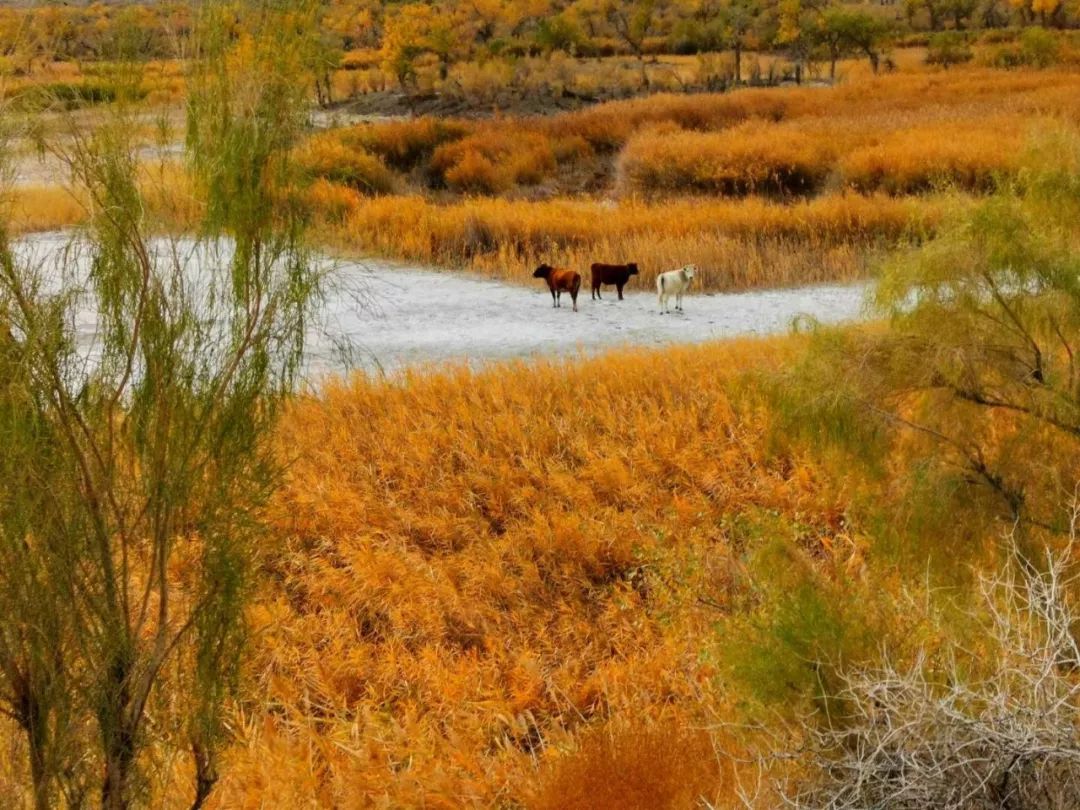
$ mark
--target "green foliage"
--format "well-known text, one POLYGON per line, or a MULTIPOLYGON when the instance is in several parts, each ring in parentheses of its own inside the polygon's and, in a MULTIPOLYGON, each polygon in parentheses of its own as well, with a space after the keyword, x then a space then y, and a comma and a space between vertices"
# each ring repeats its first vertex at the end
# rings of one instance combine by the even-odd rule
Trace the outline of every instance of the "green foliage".
POLYGON ((1041 28, 1028 28, 1023 31, 1020 37, 1020 53, 1024 63, 1033 66, 1043 68, 1056 64, 1060 59, 1061 41, 1051 32, 1041 28))
POLYGON ((859 381, 855 378, 837 376, 834 358, 852 350, 852 346, 858 339, 857 334, 822 327, 811 321, 804 321, 797 326, 812 337, 811 350, 802 355, 787 372, 773 380, 769 388, 775 419, 770 439, 774 446, 796 442, 807 444, 820 454, 837 447, 848 457, 857 460, 863 469, 878 474, 882 472, 882 461, 888 448, 888 434, 883 425, 862 405, 859 381))
POLYGON ((970 61, 974 55, 970 47, 967 37, 959 32, 949 31, 935 34, 930 37, 927 51, 926 60, 928 64, 941 66, 945 68, 970 61))
POLYGON ((1065 42, 1055 33, 1042 28, 1028 28, 1021 31, 1017 43, 1010 42, 994 52, 988 61, 994 66, 1007 68, 1028 67, 1045 68, 1060 64, 1065 42))
POLYGON ((980 490, 973 491, 970 483, 961 471, 937 464, 931 459, 924 459, 907 467, 901 483, 903 495, 894 501, 882 498, 881 489, 868 493, 853 504, 852 514, 873 540, 873 569, 878 572, 894 568, 905 576, 937 588, 953 588, 970 584, 973 567, 981 563, 995 561, 995 548, 987 548, 986 539, 996 537, 1000 528, 996 523, 997 505, 987 493, 980 490))
POLYGON ((882 613, 865 587, 839 574, 834 579, 822 574, 805 552, 784 537, 784 525, 775 523, 763 529, 768 538, 752 555, 747 565, 754 578, 749 601, 758 605, 745 616, 729 620, 719 628, 720 654, 729 674, 745 693, 762 705, 792 715, 810 707, 834 715, 833 697, 840 684, 839 674, 844 668, 871 659, 886 636, 882 613))
POLYGON ((1080 465, 1080 372, 1075 366, 1080 320, 1080 138, 1064 132, 1036 142, 1019 178, 973 208, 957 209, 932 242, 893 258, 884 266, 871 303, 885 323, 856 329, 811 327, 808 351, 775 385, 778 443, 811 443, 838 472, 856 463, 872 482, 853 502, 852 517, 869 539, 869 563, 860 578, 813 565, 799 547, 781 539, 792 530, 782 525, 760 531, 774 538, 750 559, 756 590, 749 620, 732 620, 722 629, 724 656, 733 677, 766 705, 796 705, 809 698, 836 717, 830 701, 842 686, 841 668, 872 660, 878 644, 891 637, 890 655, 900 655, 916 617, 900 615, 904 597, 888 585, 894 565, 909 581, 924 582, 936 592, 924 594, 927 604, 940 602, 938 588, 963 600, 973 567, 1000 562, 1000 547, 993 541, 1007 530, 1022 550, 1069 531, 1073 517, 1069 501, 1080 465))
POLYGON ((58 111, 70 111, 95 106, 111 104, 121 100, 122 94, 125 101, 136 101, 144 99, 147 93, 143 89, 122 87, 107 78, 95 79, 85 81, 67 82, 54 82, 36 86, 32 85, 15 94, 13 107, 21 112, 58 111))
POLYGON ((116 88, 107 84, 91 82, 82 82, 78 83, 56 83, 48 85, 41 89, 44 96, 59 103, 63 109, 75 109, 80 107, 115 102, 117 98, 116 88))
POLYGON ((890 32, 890 26, 886 21, 876 16, 842 7, 833 7, 825 10, 821 17, 819 30, 817 35, 827 50, 831 61, 830 75, 835 75, 835 61, 844 56, 857 53, 864 55, 870 60, 873 70, 877 72, 880 60, 880 47, 890 32))
MULTIPOLYGON (((213 267, 194 268, 181 245, 161 251, 139 174, 136 115, 124 90, 92 133, 73 126, 46 145, 66 166, 90 204, 88 229, 77 241, 89 268, 36 266, 16 258, 8 242, 0 242, 0 431, 0 556, 20 577, 0 590, 0 698, 25 727, 38 805, 47 807, 59 789, 70 797, 97 791, 105 808, 127 808, 151 784, 146 749, 163 740, 194 753, 197 807, 206 800, 216 778, 216 753, 224 737, 223 707, 237 676, 260 511, 279 474, 268 440, 284 396, 294 387, 317 281, 303 248, 301 212, 289 205, 290 151, 303 120, 302 49, 274 3, 253 2, 242 7, 243 36, 233 37, 234 4, 205 4, 190 87, 188 144, 190 167, 207 211, 196 255, 213 267), (96 327, 90 338, 75 329, 87 311, 96 313, 96 327)), ((113 76, 122 88, 138 86, 138 64, 118 64, 113 76)))
POLYGON ((934 240, 887 262, 875 291, 874 307, 888 322, 887 328, 853 331, 819 330, 809 355, 789 382, 788 413, 798 413, 809 422, 797 429, 851 447, 844 433, 867 436, 864 419, 874 423, 926 464, 913 467, 950 492, 952 480, 976 488, 954 503, 1033 528, 1061 532, 1069 520, 1060 495, 1076 486, 1069 473, 1080 452, 1080 378, 1075 355, 1080 335, 1080 170, 1080 144, 1074 134, 1060 134, 1037 144, 1017 180, 975 207, 956 211, 934 240))
POLYGON ((584 38, 582 31, 575 21, 565 14, 557 14, 551 17, 540 20, 537 26, 535 37, 536 45, 545 53, 560 50, 570 54, 576 53, 584 38))

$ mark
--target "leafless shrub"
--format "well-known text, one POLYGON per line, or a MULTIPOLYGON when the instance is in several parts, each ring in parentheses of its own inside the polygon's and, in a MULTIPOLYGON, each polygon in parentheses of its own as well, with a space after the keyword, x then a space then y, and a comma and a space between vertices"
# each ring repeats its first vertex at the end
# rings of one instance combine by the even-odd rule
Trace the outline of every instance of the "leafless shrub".
MULTIPOLYGON (((1073 633, 1078 617, 1067 596, 1072 582, 1068 573, 1073 541, 1063 551, 1046 551, 1042 568, 1023 556, 1013 541, 1009 566, 981 583, 987 609, 985 643, 970 651, 954 647, 939 666, 922 654, 905 670, 889 664, 848 674, 841 698, 850 710, 843 720, 810 736, 815 777, 784 790, 789 805, 840 810, 871 807, 889 810, 928 808, 1035 810, 1075 807, 1080 790, 1080 651, 1073 633)), ((1076 538, 1076 520, 1070 537, 1076 538)))

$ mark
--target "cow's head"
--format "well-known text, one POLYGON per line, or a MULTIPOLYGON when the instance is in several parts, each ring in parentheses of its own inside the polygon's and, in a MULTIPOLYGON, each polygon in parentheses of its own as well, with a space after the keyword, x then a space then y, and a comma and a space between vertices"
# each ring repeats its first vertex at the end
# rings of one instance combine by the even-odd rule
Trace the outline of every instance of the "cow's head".
POLYGON ((637 275, 639 272, 638 267, 636 263, 629 263, 627 266, 628 275, 637 275))
POLYGON ((533 278, 548 278, 553 268, 546 264, 543 264, 536 268, 533 274, 533 278))
POLYGON ((692 264, 688 264, 682 268, 682 272, 685 279, 688 281, 692 280, 695 276, 697 269, 696 265, 692 264))

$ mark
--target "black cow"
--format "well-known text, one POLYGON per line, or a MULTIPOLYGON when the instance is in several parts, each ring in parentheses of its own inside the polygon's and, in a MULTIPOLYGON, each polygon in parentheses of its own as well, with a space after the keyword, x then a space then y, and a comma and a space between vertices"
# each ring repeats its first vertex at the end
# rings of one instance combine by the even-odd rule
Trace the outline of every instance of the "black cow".
POLYGON ((623 300, 623 288, 627 283, 630 277, 638 274, 638 268, 636 263, 618 264, 592 263, 591 270, 592 298, 600 299, 601 284, 616 285, 619 300, 623 300))

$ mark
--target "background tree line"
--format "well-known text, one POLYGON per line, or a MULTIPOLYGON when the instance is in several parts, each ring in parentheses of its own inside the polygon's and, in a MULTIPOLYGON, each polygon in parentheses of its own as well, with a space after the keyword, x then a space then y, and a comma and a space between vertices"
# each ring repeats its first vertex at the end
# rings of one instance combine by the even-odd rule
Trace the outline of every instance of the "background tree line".
MULTIPOLYGON (((1073 28, 1080 24, 1080 3, 1075 0, 880 0, 855 4, 825 0, 445 0, 385 3, 374 0, 325 0, 295 17, 313 47, 312 59, 336 68, 343 53, 360 49, 381 50, 386 67, 400 80, 408 82, 413 61, 424 53, 438 59, 443 71, 452 63, 504 56, 540 55, 557 51, 577 56, 684 54, 731 51, 739 78, 741 55, 748 50, 783 52, 798 65, 812 58, 834 64, 840 58, 863 55, 877 68, 884 43, 891 37, 948 30, 963 31, 1025 26, 1073 28)), ((192 19, 190 3, 166 2, 145 5, 96 3, 84 6, 42 4, 28 9, 0 9, 1 67, 12 73, 30 72, 36 64, 53 60, 88 61, 108 59, 133 45, 144 59, 186 58, 191 51, 192 19)), ((239 6, 231 3, 234 19, 239 20, 239 6)))

